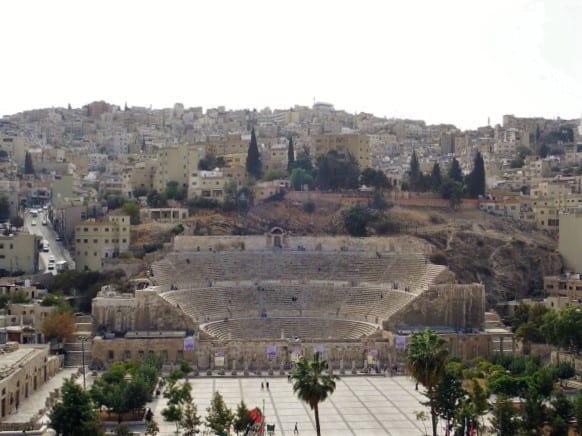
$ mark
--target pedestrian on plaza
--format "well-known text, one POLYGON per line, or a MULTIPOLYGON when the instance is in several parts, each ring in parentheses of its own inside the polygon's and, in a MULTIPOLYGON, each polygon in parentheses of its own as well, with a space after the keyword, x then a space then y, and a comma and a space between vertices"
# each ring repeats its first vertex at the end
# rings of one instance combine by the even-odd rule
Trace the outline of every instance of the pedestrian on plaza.
POLYGON ((291 374, 288 374, 288 383, 291 383, 291 374))
POLYGON ((261 382, 261 390, 264 390, 264 384, 265 383, 261 382))
POLYGON ((294 431, 293 433, 295 434, 299 434, 298 425, 297 421, 295 424, 294 431))
POLYGON ((267 380, 266 385, 266 389, 269 390, 269 383, 267 380))

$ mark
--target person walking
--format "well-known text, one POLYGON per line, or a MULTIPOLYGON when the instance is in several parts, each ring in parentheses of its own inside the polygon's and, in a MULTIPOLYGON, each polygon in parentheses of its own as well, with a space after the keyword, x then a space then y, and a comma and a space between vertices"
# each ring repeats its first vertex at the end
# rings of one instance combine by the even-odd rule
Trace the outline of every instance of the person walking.
POLYGON ((261 390, 264 390, 264 384, 265 383, 261 382, 261 390))
POLYGON ((267 380, 266 385, 266 389, 269 390, 269 383, 267 380))
POLYGON ((299 434, 298 425, 297 421, 295 424, 294 431, 293 433, 295 434, 299 434))

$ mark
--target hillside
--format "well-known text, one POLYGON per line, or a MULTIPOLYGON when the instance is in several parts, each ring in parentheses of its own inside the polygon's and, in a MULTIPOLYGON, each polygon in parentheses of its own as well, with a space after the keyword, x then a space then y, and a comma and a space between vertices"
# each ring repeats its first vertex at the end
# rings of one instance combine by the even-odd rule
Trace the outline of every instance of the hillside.
MULTIPOLYGON (((506 218, 489 215, 477 210, 460 211, 438 208, 410 208, 397 206, 386 212, 400 233, 423 239, 433 245, 435 250, 432 260, 439 263, 446 263, 457 276, 460 283, 482 282, 486 287, 488 299, 491 303, 519 296, 529 295, 543 288, 543 275, 559 274, 563 264, 557 251, 557 238, 523 223, 506 218)), ((314 203, 316 209, 311 213, 305 212, 303 202, 287 200, 274 203, 264 203, 254 207, 244 216, 233 213, 224 213, 213 211, 201 211, 192 215, 184 225, 186 234, 203 235, 262 234, 274 226, 279 226, 296 235, 332 235, 345 234, 343 223, 343 213, 350 207, 350 202, 325 200, 307 200, 314 203)), ((148 234, 150 241, 164 239, 162 235, 168 231, 168 225, 161 227, 147 223, 147 232, 136 229, 136 234, 148 234)))

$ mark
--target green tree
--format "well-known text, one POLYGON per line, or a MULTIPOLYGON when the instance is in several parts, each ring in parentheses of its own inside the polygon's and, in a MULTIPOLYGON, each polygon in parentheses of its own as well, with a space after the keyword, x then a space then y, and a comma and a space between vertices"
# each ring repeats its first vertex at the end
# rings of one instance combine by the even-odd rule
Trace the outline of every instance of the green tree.
POLYGON ((226 434, 226 428, 230 426, 232 423, 234 416, 231 410, 226 405, 222 396, 219 391, 216 391, 211 401, 211 405, 207 409, 206 423, 216 434, 226 434))
POLYGON ((525 392, 522 410, 522 414, 521 427, 527 434, 540 435, 542 434, 542 428, 546 418, 546 407, 544 403, 544 397, 536 390, 534 386, 529 386, 525 392))
POLYGON ((457 159, 455 158, 454 157, 449 168, 448 173, 447 175, 450 180, 463 184, 464 180, 463 172, 457 159))
POLYGON ((439 163, 435 162, 433 166, 430 178, 431 184, 431 190, 434 192, 439 192, 441 191, 442 183, 442 177, 439 163))
POLYGON ((474 161, 474 167, 471 173, 467 177, 467 192, 470 197, 474 198, 485 195, 486 185, 485 171, 484 162, 481 153, 477 151, 474 161))
POLYGON ((19 228, 23 227, 24 223, 24 219, 21 217, 17 215, 10 218, 10 222, 11 226, 18 228, 19 228))
POLYGON ((248 149, 246 163, 246 167, 247 173, 256 179, 260 180, 262 176, 262 166, 259 152, 254 127, 251 132, 251 138, 248 149))
POLYGON ((201 419, 197 412, 197 405, 192 401, 188 401, 184 406, 182 412, 182 417, 180 423, 183 430, 183 436, 194 436, 199 433, 199 427, 201 423, 201 419))
POLYGON ((147 194, 146 199, 147 205, 153 208, 167 207, 167 199, 164 193, 159 193, 155 190, 152 190, 147 194))
POLYGON ((358 237, 364 237, 368 235, 367 226, 375 218, 366 209, 360 206, 356 205, 351 208, 345 213, 344 218, 344 225, 346 229, 351 236, 358 237))
POLYGON ((381 191, 381 190, 390 189, 392 186, 389 179, 383 171, 370 168, 365 168, 362 172, 360 176, 360 184, 375 188, 381 191))
POLYGON ((422 332, 418 332, 413 334, 407 350, 406 361, 408 369, 413 378, 422 384, 426 390, 425 394, 428 398, 428 402, 431 412, 431 417, 433 432, 433 436, 437 436, 437 423, 438 415, 436 399, 436 388, 445 370, 448 353, 445 340, 427 328, 422 332))
POLYGON ((350 153, 342 154, 335 150, 332 150, 325 154, 318 156, 316 163, 317 168, 316 185, 319 189, 324 190, 357 189, 359 185, 359 179, 360 173, 358 164, 354 157, 350 153))
POLYGON ((463 185, 461 182, 457 182, 451 179, 447 179, 442 185, 441 190, 441 195, 443 199, 448 199, 452 208, 456 209, 462 201, 463 191, 463 185))
POLYGON ((453 420, 460 405, 467 393, 462 387, 461 380, 453 371, 446 369, 436 385, 434 394, 435 398, 435 406, 437 414, 441 417, 446 420, 448 426, 452 420, 453 420))
POLYGON ((289 173, 291 173, 292 169, 294 168, 295 158, 295 153, 294 148, 293 137, 289 135, 288 154, 288 164, 287 168, 289 173))
POLYGON ((309 172, 302 168, 294 168, 291 173, 290 180, 291 189, 301 191, 306 184, 310 190, 314 185, 314 180, 312 176, 309 172))
POLYGON ((140 224, 140 207, 139 203, 126 201, 122 207, 123 213, 129 215, 130 219, 130 225, 136 225, 140 224))
POLYGON ((175 200, 179 202, 183 201, 187 197, 186 187, 180 187, 178 181, 169 181, 166 185, 165 191, 164 193, 166 198, 175 200))
POLYGON ((33 165, 31 153, 27 151, 25 155, 24 170, 24 174, 29 174, 34 175, 35 171, 33 165))
POLYGON ((264 174, 263 179, 265 181, 269 181, 282 179, 286 179, 287 177, 286 173, 284 171, 274 168, 269 170, 264 174))
POLYGON ((582 434, 582 391, 578 391, 573 401, 573 414, 576 421, 576 425, 578 434, 582 434))
POLYGON ((89 393, 83 390, 81 386, 70 380, 66 380, 63 386, 61 401, 56 404, 52 409, 49 415, 51 426, 57 433, 66 436, 76 436, 81 434, 92 435, 100 435, 104 434, 100 427, 100 421, 90 397, 89 393))
POLYGON ((298 361, 296 366, 291 375, 293 382, 293 390, 301 400, 308 404, 314 412, 317 436, 321 436, 321 432, 318 405, 330 396, 335 391, 337 376, 325 374, 325 370, 327 366, 327 362, 319 359, 319 353, 315 353, 311 361, 303 357, 298 361))
POLYGON ((0 221, 4 222, 9 220, 10 216, 10 206, 8 198, 4 196, 0 196, 0 221))
MULTIPOLYGON (((184 409, 186 405, 192 402, 191 389, 191 385, 187 382, 180 384, 179 386, 175 378, 170 378, 168 381, 168 386, 164 393, 164 397, 168 399, 168 406, 161 411, 162 415, 166 421, 175 423, 176 427, 176 432, 178 432, 184 416, 184 409)), ((191 416, 187 419, 192 420, 195 418, 191 416)))
POLYGON ((313 177, 314 175, 314 169, 311 158, 309 150, 307 147, 304 147, 302 151, 300 151, 296 157, 293 167, 295 169, 303 169, 313 177))
POLYGON ((548 342, 554 345, 568 349, 571 351, 578 353, 582 347, 582 311, 578 311, 576 306, 569 306, 557 312, 551 311, 543 315, 543 320, 540 329, 548 342))
POLYGON ((410 175, 409 179, 410 183, 410 188, 413 190, 418 190, 421 184, 421 180, 422 174, 420 169, 420 165, 415 151, 413 151, 410 162, 410 175))
POLYGON ((490 421, 493 430, 495 430, 495 434, 502 435, 513 435, 517 434, 518 424, 515 419, 515 414, 513 409, 513 405, 510 399, 503 395, 498 395, 492 406, 492 416, 490 421))
POLYGON ((237 434, 245 431, 254 423, 253 419, 249 410, 243 400, 241 402, 237 407, 237 411, 233 423, 234 430, 238 433, 237 434))
POLYGON ((482 418, 481 424, 484 428, 483 416, 488 412, 489 408, 487 401, 488 395, 487 391, 483 388, 477 379, 473 379, 472 384, 472 390, 470 394, 470 398, 473 416, 482 418))

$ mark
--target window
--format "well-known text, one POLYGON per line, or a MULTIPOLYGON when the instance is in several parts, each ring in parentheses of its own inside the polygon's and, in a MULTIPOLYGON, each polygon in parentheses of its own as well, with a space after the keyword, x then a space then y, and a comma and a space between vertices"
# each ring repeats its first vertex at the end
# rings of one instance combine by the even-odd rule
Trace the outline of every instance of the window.
POLYGON ((114 351, 112 350, 108 350, 108 360, 111 361, 114 359, 114 351))
POLYGON ((14 244, 10 243, 10 249, 13 249, 13 245, 14 244))
POLYGON ((84 232, 88 232, 88 228, 84 228, 83 230, 84 232))
POLYGON ((104 241, 106 244, 110 242, 109 241, 108 239, 104 239, 106 240, 104 241))
POLYGON ((77 243, 80 243, 81 241, 80 237, 79 239, 78 237, 76 240, 77 243))
POLYGON ((98 240, 97 239, 93 239, 93 243, 96 244, 98 243, 98 240))
POLYGON ((84 239, 83 241, 84 243, 88 243, 88 239, 84 239))
POLYGON ((122 241, 124 243, 126 243, 126 238, 123 238, 122 241))
POLYGON ((2 243, 0 243, 0 249, 3 249, 4 248, 4 244, 2 243))
POLYGON ((110 231, 108 227, 106 227, 105 230, 105 232, 109 232, 110 231))
POLYGON ((131 360, 131 351, 129 350, 125 350, 124 353, 124 360, 129 361, 127 360, 131 360))
POLYGON ((94 232, 98 232, 99 229, 95 227, 93 229, 94 232))

